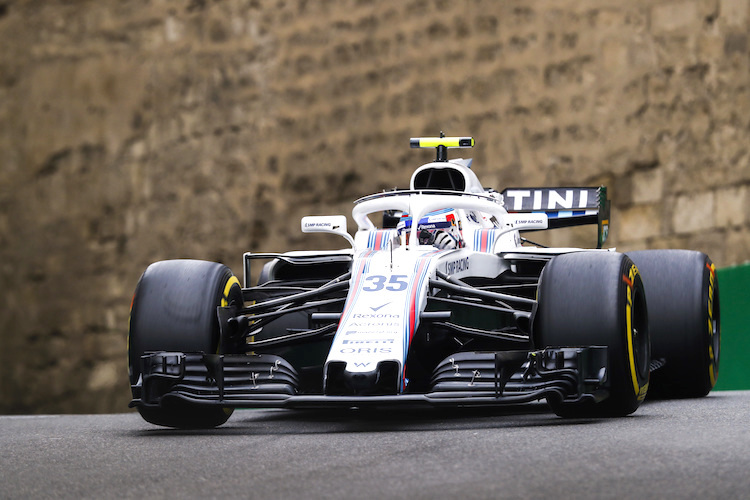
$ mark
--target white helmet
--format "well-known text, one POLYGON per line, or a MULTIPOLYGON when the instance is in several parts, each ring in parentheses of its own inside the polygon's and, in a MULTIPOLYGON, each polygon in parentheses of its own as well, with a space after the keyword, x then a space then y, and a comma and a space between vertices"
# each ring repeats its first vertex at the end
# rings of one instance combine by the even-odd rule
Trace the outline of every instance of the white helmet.
MULTIPOLYGON (((417 231, 420 245, 433 245, 441 249, 451 249, 460 248, 464 246, 460 224, 460 220, 455 210, 451 209, 444 209, 429 213, 419 221, 417 231)), ((412 220, 409 215, 403 216, 397 227, 400 235, 405 232, 407 245, 412 224, 412 220)))

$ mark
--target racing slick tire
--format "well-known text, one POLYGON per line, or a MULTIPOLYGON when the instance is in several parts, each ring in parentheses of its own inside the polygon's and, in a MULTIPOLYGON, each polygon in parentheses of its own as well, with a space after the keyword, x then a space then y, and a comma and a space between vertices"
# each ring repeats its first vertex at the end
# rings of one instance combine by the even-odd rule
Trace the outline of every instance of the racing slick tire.
POLYGON ((563 417, 615 417, 628 415, 637 409, 646 396, 649 384, 650 347, 646 301, 643 284, 638 269, 628 257, 621 253, 607 252, 578 252, 556 256, 543 268, 538 291, 538 306, 533 327, 536 347, 606 346, 608 354, 607 378, 609 389, 609 396, 598 402, 587 400, 571 402, 558 397, 548 397, 547 402, 556 414, 563 417))
MULTIPOLYGON (((141 374, 141 356, 148 351, 165 351, 214 353, 218 351, 219 337, 219 326, 217 316, 217 306, 235 305, 239 308, 242 304, 242 291, 239 281, 226 266, 218 263, 194 260, 170 260, 152 263, 142 275, 136 287, 130 315, 128 346, 129 373, 131 385, 136 384, 141 374)), ((173 402, 156 408, 139 406, 138 410, 145 420, 156 425, 181 428, 212 428, 225 423, 233 410, 220 407, 209 407, 173 402)))
POLYGON ((700 252, 684 250, 644 250, 627 254, 638 267, 643 277, 649 300, 649 327, 651 335, 653 359, 663 365, 651 373, 651 396, 666 398, 679 398, 702 397, 708 394, 715 384, 718 376, 720 347, 720 315, 718 283, 715 268, 708 256, 700 252))

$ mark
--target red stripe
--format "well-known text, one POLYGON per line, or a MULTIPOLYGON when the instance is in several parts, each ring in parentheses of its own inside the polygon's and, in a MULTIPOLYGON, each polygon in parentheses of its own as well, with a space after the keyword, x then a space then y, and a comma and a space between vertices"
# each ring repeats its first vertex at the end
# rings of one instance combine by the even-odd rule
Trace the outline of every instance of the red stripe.
POLYGON ((413 337, 415 328, 416 311, 416 295, 419 287, 418 286, 419 276, 420 278, 422 270, 425 261, 421 259, 418 265, 410 296, 410 315, 408 323, 410 329, 409 336, 409 342, 413 337))
POLYGON ((409 341, 405 348, 404 356, 405 355, 402 373, 402 390, 403 390, 406 377, 406 373, 407 369, 406 364, 406 357, 408 357, 408 350, 416 330, 416 295, 419 289, 420 291, 419 282, 425 267, 430 261, 432 255, 440 252, 440 250, 436 250, 421 257, 418 264, 415 275, 415 279, 412 283, 412 288, 410 296, 410 303, 408 323, 408 327, 410 328, 409 337, 409 341))
POLYGON ((413 283, 410 299, 410 313, 409 324, 410 328, 409 337, 410 343, 416 329, 416 295, 420 289, 419 282, 422 276, 425 266, 431 261, 430 257, 436 253, 441 252, 437 250, 421 257, 417 269, 413 283))
POLYGON ((367 261, 374 252, 368 250, 362 254, 354 283, 352 287, 350 288, 348 296, 339 321, 339 328, 346 317, 346 316, 357 294, 367 261))
POLYGON ((377 231, 376 234, 376 239, 374 247, 377 251, 381 249, 382 239, 383 236, 382 231, 377 231))
POLYGON ((708 263, 706 263, 706 267, 708 268, 710 272, 714 277, 715 279, 715 271, 714 267, 713 267, 708 263))

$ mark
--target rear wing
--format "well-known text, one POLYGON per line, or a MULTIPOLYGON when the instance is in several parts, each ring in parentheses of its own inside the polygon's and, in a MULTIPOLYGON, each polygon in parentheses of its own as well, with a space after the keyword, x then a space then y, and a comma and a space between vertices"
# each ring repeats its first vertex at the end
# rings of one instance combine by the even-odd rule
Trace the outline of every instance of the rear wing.
POLYGON ((604 185, 598 188, 578 187, 548 188, 508 188, 501 192, 506 210, 510 213, 532 213, 537 212, 546 214, 549 222, 548 228, 556 228, 590 224, 598 224, 598 237, 597 248, 601 248, 608 236, 610 213, 610 202, 607 198, 607 189, 604 185))

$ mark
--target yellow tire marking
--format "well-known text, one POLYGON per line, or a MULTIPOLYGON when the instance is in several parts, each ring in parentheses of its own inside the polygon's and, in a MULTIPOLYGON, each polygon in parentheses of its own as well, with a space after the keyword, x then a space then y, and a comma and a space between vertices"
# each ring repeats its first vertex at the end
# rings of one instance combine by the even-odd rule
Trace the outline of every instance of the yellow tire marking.
POLYGON ((705 263, 710 273, 709 278, 708 295, 708 299, 707 303, 708 309, 709 357, 709 377, 711 388, 715 387, 716 381, 716 377, 718 370, 716 364, 715 354, 713 348, 713 339, 715 334, 713 322, 713 312, 714 290, 716 286, 716 276, 715 265, 712 263, 705 263))
POLYGON ((229 304, 228 300, 230 291, 233 285, 237 283, 237 286, 241 286, 239 281, 237 277, 232 276, 227 282, 224 288, 223 295, 221 302, 221 307, 227 307, 229 304))
MULTIPOLYGON (((233 285, 236 284, 241 287, 240 283, 237 277, 231 276, 227 282, 224 288, 223 295, 221 301, 221 307, 227 307, 229 304, 228 300, 229 298, 229 294, 233 285)), ((233 413, 234 409, 230 407, 222 407, 224 414, 228 417, 233 413)), ((220 346, 217 346, 217 355, 220 351, 220 346)))
POLYGON ((630 367, 630 372, 635 394, 639 401, 644 400, 648 386, 641 387, 638 381, 634 352, 633 339, 632 316, 632 306, 633 300, 632 293, 633 287, 638 271, 635 265, 632 265, 629 272, 629 276, 622 275, 623 281, 628 285, 627 290, 626 317, 627 338, 629 363, 630 367))
MULTIPOLYGON (((635 364, 634 356, 632 332, 631 312, 632 310, 630 303, 626 306, 627 322, 627 330, 628 352, 631 377, 634 388, 634 392, 637 396, 640 391, 640 387, 638 383, 635 364)), ((628 295, 630 295, 630 291, 629 289, 628 295)))

